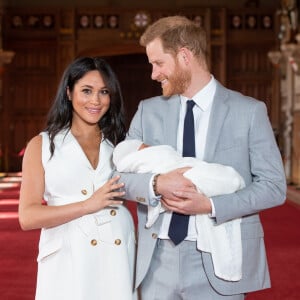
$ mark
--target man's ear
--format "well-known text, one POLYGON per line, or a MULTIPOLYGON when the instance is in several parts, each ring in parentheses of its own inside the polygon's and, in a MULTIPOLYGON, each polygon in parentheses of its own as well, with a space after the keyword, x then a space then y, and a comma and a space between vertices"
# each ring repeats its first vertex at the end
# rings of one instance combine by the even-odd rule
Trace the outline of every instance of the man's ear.
POLYGON ((178 53, 184 63, 185 64, 187 65, 189 63, 190 59, 190 52, 187 48, 183 47, 179 50, 179 53, 178 53))

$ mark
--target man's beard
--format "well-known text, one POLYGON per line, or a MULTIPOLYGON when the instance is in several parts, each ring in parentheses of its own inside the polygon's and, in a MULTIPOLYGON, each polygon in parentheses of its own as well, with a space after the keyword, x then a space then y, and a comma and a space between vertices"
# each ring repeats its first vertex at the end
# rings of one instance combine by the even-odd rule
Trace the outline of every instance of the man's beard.
POLYGON ((186 71, 181 68, 178 63, 176 63, 175 68, 173 75, 172 75, 167 78, 168 81, 166 85, 162 87, 164 97, 169 97, 176 94, 183 94, 187 89, 191 81, 191 72, 187 70, 186 71))

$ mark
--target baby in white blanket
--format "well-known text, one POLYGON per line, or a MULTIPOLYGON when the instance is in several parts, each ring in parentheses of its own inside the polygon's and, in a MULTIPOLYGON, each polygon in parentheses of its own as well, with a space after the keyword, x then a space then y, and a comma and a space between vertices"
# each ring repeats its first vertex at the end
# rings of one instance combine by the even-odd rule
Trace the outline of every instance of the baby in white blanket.
MULTIPOLYGON (((192 167, 183 174, 183 175, 194 183, 198 191, 205 194, 208 197, 233 193, 245 186, 243 178, 231 167, 213 163, 208 163, 192 157, 183 157, 175 151, 172 147, 167 145, 149 146, 138 140, 127 140, 118 144, 115 149, 113 155, 113 161, 118 172, 148 173, 165 173, 174 169, 184 167, 192 167)), ((242 259, 242 253, 240 225, 241 219, 235 219, 219 225, 215 225, 213 218, 205 214, 200 214, 196 216, 197 241, 197 248, 202 251, 211 253, 216 276, 226 280, 237 281, 241 279, 242 259)), ((148 214, 146 227, 150 228, 156 221, 160 213, 166 210, 160 204, 155 207, 148 206, 148 214)))

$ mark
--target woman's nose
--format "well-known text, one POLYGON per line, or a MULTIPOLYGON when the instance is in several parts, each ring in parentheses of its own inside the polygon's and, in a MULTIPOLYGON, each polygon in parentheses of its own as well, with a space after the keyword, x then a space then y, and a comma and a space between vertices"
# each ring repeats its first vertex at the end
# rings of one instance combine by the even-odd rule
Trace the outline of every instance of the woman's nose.
POLYGON ((97 104, 99 104, 101 101, 101 95, 98 93, 94 93, 92 96, 92 103, 97 104))

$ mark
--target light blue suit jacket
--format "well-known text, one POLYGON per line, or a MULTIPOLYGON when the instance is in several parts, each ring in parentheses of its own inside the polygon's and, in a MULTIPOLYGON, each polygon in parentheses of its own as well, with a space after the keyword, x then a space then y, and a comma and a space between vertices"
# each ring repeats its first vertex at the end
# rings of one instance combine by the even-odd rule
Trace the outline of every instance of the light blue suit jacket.
MULTIPOLYGON (((204 267, 209 281, 218 292, 225 295, 229 295, 263 289, 270 286, 270 282, 264 243, 264 234, 258 213, 260 211, 284 203, 286 196, 286 182, 281 158, 268 117, 266 107, 264 103, 228 89, 218 83, 213 103, 208 129, 204 160, 208 162, 218 163, 231 166, 241 174, 246 184, 245 188, 232 194, 213 197, 216 214, 216 223, 220 224, 234 218, 242 217, 241 225, 243 256, 242 279, 237 282, 228 282, 216 277, 214 273, 210 253, 202 253, 204 267)), ((150 145, 168 144, 176 148, 177 142, 177 130, 179 118, 180 100, 178 95, 167 99, 160 96, 141 101, 129 128, 128 139, 137 138, 150 145)), ((147 212, 147 205, 155 205, 149 197, 149 181, 152 174, 134 174, 122 173, 120 181, 125 183, 126 191, 126 198, 139 202, 138 207, 138 248, 136 278, 136 287, 140 284, 146 274, 149 267, 162 219, 161 215, 158 220, 150 229, 145 228, 147 212)))

